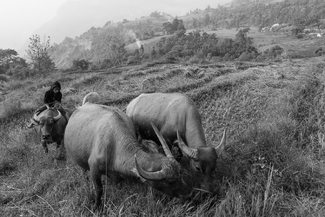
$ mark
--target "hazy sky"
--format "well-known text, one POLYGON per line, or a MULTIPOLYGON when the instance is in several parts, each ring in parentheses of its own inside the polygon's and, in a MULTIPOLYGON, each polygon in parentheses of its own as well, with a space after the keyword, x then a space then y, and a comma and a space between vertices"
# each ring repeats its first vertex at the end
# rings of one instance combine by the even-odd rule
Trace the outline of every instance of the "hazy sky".
POLYGON ((185 13, 197 8, 204 9, 209 5, 213 8, 231 1, 232 0, 1 0, 0 5, 1 9, 0 16, 0 27, 1 31, 0 38, 0 48, 5 49, 9 48, 17 50, 21 48, 23 44, 34 32, 38 28, 43 24, 55 17, 60 6, 69 1, 78 1, 89 2, 92 4, 100 4, 104 7, 109 7, 107 11, 112 15, 111 21, 121 21, 120 17, 132 20, 141 16, 150 15, 147 13, 155 11, 165 12, 175 16, 185 15, 185 13))

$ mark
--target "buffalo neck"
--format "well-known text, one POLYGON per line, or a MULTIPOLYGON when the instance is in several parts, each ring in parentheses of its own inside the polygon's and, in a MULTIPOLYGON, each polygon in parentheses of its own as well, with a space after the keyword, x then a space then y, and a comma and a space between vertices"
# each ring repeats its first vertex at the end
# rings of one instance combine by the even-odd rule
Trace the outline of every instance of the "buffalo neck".
POLYGON ((186 130, 185 137, 187 145, 192 148, 205 147, 207 147, 206 142, 204 131, 200 120, 198 125, 197 122, 192 123, 188 123, 186 126, 186 130))

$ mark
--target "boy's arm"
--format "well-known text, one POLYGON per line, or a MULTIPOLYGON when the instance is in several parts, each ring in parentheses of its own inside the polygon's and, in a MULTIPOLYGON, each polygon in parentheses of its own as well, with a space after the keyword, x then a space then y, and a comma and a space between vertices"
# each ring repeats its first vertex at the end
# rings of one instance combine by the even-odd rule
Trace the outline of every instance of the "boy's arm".
POLYGON ((49 104, 51 101, 50 97, 48 92, 46 92, 44 96, 44 101, 43 99, 44 103, 45 104, 49 104))
POLYGON ((56 100, 61 103, 62 97, 62 93, 60 91, 58 94, 58 98, 56 100))

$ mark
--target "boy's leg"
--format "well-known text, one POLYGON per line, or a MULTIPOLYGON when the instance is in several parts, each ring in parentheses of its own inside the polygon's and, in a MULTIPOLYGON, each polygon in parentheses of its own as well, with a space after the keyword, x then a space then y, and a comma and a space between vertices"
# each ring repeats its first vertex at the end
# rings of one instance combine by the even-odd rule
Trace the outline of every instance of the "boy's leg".
POLYGON ((68 122, 69 119, 68 114, 65 110, 66 109, 63 109, 62 107, 58 109, 62 115, 66 120, 68 122))
POLYGON ((35 111, 35 114, 38 115, 43 111, 47 109, 47 107, 48 106, 44 105, 42 106, 35 111))
MULTIPOLYGON (((33 117, 34 115, 38 116, 42 111, 46 110, 47 106, 46 108, 46 105, 44 105, 40 107, 35 111, 33 117)), ((31 128, 32 127, 34 123, 33 124, 32 118, 31 120, 27 125, 28 128, 31 128)))

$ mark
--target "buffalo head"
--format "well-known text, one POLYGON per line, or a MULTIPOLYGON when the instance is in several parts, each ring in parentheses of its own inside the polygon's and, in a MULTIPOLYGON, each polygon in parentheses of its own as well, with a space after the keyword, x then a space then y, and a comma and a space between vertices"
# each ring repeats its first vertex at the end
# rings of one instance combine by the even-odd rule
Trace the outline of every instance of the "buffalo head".
POLYGON ((53 129, 55 125, 59 120, 62 116, 62 115, 59 110, 57 110, 58 113, 59 114, 55 116, 49 115, 48 114, 40 117, 39 120, 35 119, 35 117, 32 118, 32 124, 28 126, 31 127, 34 125, 38 126, 40 127, 41 137, 41 144, 42 144, 44 148, 46 153, 48 153, 47 143, 48 144, 50 144, 54 142, 53 139, 53 129))
MULTIPOLYGON (((151 123, 152 126, 159 140, 162 145, 166 157, 162 158, 163 160, 162 168, 157 171, 151 171, 150 166, 146 165, 140 164, 137 155, 135 155, 135 162, 137 173, 141 177, 142 181, 148 184, 152 187, 164 193, 173 197, 177 197, 184 201, 188 199, 191 192, 191 187, 187 185, 182 174, 182 170, 180 164, 176 160, 172 154, 165 140, 155 125, 151 123)), ((156 158, 151 160, 157 160, 156 158)))
POLYGON ((216 167, 216 162, 217 158, 221 156, 224 152, 224 149, 226 141, 225 136, 226 138, 226 130, 224 130, 222 139, 218 146, 214 148, 210 147, 202 147, 192 148, 187 146, 183 141, 178 131, 177 132, 177 138, 178 142, 177 143, 181 150, 184 155, 190 158, 190 162, 191 170, 203 175, 203 188, 210 192, 214 193, 216 189, 214 188, 213 183, 212 174, 216 167))

